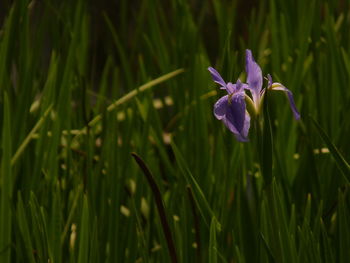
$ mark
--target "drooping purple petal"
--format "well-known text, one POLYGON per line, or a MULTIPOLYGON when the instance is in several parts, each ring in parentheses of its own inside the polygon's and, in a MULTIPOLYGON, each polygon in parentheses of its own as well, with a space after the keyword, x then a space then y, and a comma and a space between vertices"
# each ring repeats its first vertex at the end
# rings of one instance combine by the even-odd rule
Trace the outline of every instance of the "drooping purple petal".
POLYGON ((236 93, 231 97, 231 101, 229 104, 226 115, 226 118, 232 122, 236 128, 238 132, 241 132, 243 128, 244 124, 246 106, 245 104, 244 95, 241 94, 243 93, 236 93))
POLYGON ((254 102, 258 103, 259 99, 260 91, 262 87, 262 72, 260 67, 255 61, 252 54, 251 50, 246 49, 246 64, 247 82, 249 86, 249 88, 252 94, 254 102))
POLYGON ((228 106, 228 95, 222 97, 215 103, 214 108, 214 113, 215 117, 219 120, 222 120, 225 116, 228 106))
POLYGON ((237 136, 240 136, 240 134, 235 127, 232 122, 230 122, 227 118, 223 118, 222 120, 225 125, 236 137, 237 139, 237 136))
POLYGON ((211 74, 214 81, 215 82, 222 86, 222 87, 226 88, 226 84, 225 82, 219 73, 212 67, 208 67, 208 69, 211 74))
POLYGON ((295 119, 298 120, 300 119, 300 114, 297 109, 295 104, 292 92, 281 84, 279 83, 273 83, 272 86, 272 90, 277 90, 285 92, 286 96, 287 95, 291 109, 293 113, 295 119))
POLYGON ((246 108, 244 96, 244 92, 238 92, 240 93, 236 93, 232 96, 231 100, 228 105, 225 117, 223 120, 225 124, 229 129, 236 137, 236 139, 243 142, 248 140, 247 138, 250 122, 250 117, 246 118, 246 108))

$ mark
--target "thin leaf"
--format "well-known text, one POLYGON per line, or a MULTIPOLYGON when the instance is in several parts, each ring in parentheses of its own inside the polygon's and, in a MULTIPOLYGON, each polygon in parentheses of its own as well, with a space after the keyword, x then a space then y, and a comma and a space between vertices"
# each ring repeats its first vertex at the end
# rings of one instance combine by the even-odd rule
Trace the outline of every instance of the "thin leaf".
POLYGON ((89 252, 90 235, 89 222, 89 208, 88 203, 87 196, 84 196, 83 203, 83 208, 81 216, 81 220, 78 231, 79 231, 80 235, 79 236, 79 250, 78 263, 83 263, 88 262, 89 252))
POLYGON ((1 168, 0 172, 1 186, 1 194, 0 233, 0 262, 8 263, 11 262, 11 246, 12 224, 12 212, 11 208, 13 183, 12 179, 11 158, 12 153, 11 132, 11 112, 9 100, 7 93, 5 91, 4 96, 4 102, 2 138, 2 149, 1 168))
POLYGON ((215 218, 216 217, 213 217, 210 225, 210 229, 209 248, 208 250, 209 254, 209 263, 217 263, 217 244, 216 237, 217 225, 216 227, 217 222, 215 218))
POLYGON ((29 262, 34 263, 35 261, 33 254, 34 249, 32 244, 31 237, 28 224, 28 220, 24 208, 22 197, 20 192, 18 192, 17 214, 17 219, 18 223, 21 233, 24 243, 25 251, 29 260, 29 262))
POLYGON ((310 116, 310 118, 313 124, 317 129, 321 137, 327 146, 337 165, 343 176, 343 177, 348 184, 350 180, 350 166, 343 156, 341 154, 335 145, 334 145, 329 137, 323 129, 318 123, 315 119, 310 116))

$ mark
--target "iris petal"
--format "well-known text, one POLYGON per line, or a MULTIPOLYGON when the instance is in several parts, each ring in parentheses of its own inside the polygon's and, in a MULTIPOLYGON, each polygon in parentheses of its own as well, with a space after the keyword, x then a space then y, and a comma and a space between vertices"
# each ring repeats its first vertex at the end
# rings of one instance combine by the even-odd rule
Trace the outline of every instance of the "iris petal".
POLYGON ((262 87, 262 72, 260 67, 255 61, 250 50, 246 50, 246 65, 247 81, 248 85, 253 97, 253 100, 257 103, 259 100, 260 95, 260 91, 262 87))
POLYGON ((226 84, 225 82, 219 73, 212 67, 208 67, 209 72, 210 72, 212 77, 214 81, 215 82, 222 86, 222 87, 226 88, 226 84))
POLYGON ((250 123, 250 119, 249 115, 246 114, 246 108, 244 96, 244 92, 240 92, 233 95, 227 109, 224 121, 225 124, 236 137, 236 139, 243 142, 244 141, 248 141, 247 137, 249 129, 250 123))
POLYGON ((215 117, 219 120, 222 120, 225 116, 227 110, 228 104, 228 95, 222 97, 215 103, 214 108, 214 113, 215 117))
POLYGON ((295 104, 292 92, 281 84, 279 83, 273 83, 272 86, 272 90, 277 90, 285 92, 286 96, 287 95, 291 109, 293 113, 295 119, 298 120, 300 119, 300 114, 297 109, 295 104))
POLYGON ((226 118, 223 118, 222 120, 226 127, 234 134, 237 139, 239 139, 237 138, 241 135, 240 134, 235 127, 231 121, 226 118))

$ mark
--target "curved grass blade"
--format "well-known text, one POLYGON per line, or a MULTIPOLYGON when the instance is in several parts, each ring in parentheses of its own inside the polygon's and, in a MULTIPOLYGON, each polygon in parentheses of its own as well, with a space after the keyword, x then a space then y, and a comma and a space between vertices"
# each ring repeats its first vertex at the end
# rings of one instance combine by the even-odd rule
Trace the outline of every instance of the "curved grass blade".
MULTIPOLYGON (((185 69, 181 68, 176 70, 159 77, 151 81, 146 83, 131 91, 107 107, 107 112, 110 112, 117 108, 117 107, 130 100, 138 94, 147 90, 153 87, 174 77, 179 74, 183 73, 185 69)), ((88 124, 89 127, 92 127, 99 122, 102 118, 102 114, 97 114, 88 124)), ((85 126, 84 128, 80 130, 78 134, 76 136, 80 135, 85 133, 87 129, 85 126)))
POLYGON ((341 154, 335 145, 334 145, 329 137, 323 129, 318 123, 316 120, 314 120, 310 115, 309 117, 314 125, 317 129, 321 137, 327 146, 336 163, 344 178, 347 183, 349 183, 350 179, 350 166, 345 159, 341 154))
POLYGON ((145 163, 136 153, 131 153, 131 154, 143 172, 149 184, 154 196, 157 208, 160 218, 161 223, 167 243, 170 257, 172 263, 177 263, 178 261, 176 251, 171 232, 170 227, 168 223, 162 198, 159 188, 156 183, 156 182, 153 177, 153 176, 145 163))

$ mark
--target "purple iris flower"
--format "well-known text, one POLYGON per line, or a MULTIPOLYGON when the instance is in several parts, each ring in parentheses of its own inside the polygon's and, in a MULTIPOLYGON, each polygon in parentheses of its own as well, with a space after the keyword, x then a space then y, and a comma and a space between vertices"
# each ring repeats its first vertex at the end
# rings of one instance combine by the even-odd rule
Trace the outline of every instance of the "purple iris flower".
MULTIPOLYGON (((246 62, 247 84, 243 83, 238 79, 235 85, 230 82, 226 83, 220 75, 214 68, 210 67, 208 69, 211 74, 214 81, 221 86, 220 88, 226 90, 228 94, 220 98, 214 105, 214 114, 217 119, 222 121, 225 125, 235 136, 237 140, 243 142, 248 141, 248 133, 250 126, 250 122, 251 116, 254 117, 259 114, 266 89, 262 89, 263 80, 261 68, 255 61, 250 50, 246 50, 246 62), (245 90, 249 90, 251 94, 251 97, 246 94, 245 90), (248 107, 245 106, 247 102, 248 107)), ((287 96, 295 119, 300 119, 300 114, 296 108, 292 93, 292 92, 285 87, 280 83, 273 83, 270 75, 268 73, 268 89, 283 91, 287 96)))
POLYGON ((237 140, 243 142, 248 141, 247 137, 250 125, 250 117, 246 110, 245 98, 245 94, 244 89, 247 88, 247 85, 240 82, 240 80, 237 80, 236 84, 228 83, 225 82, 217 71, 214 68, 210 67, 208 68, 215 82, 221 85, 221 89, 225 89, 228 94, 222 97, 215 103, 214 108, 214 115, 218 120, 222 120, 225 125, 235 136, 237 140))

